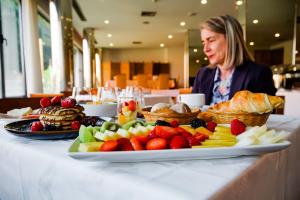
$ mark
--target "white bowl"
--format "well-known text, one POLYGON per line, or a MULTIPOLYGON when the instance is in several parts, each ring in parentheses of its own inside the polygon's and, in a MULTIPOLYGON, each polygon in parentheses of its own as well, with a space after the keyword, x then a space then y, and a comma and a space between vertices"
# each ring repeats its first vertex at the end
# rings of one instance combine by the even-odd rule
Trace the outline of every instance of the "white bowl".
POLYGON ((115 117, 117 114, 117 103, 104 103, 102 104, 82 104, 80 105, 84 107, 84 111, 83 112, 88 116, 92 116, 109 117, 115 117))

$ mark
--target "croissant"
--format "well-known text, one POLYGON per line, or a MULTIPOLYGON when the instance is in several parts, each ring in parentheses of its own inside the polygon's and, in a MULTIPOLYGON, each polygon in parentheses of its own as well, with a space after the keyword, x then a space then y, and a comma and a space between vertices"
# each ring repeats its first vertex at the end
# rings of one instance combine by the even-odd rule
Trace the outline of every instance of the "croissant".
POLYGON ((253 93, 249 91, 245 90, 244 91, 240 91, 236 93, 235 94, 230 101, 222 102, 217 104, 210 108, 209 109, 215 112, 220 112, 225 113, 223 112, 238 113, 260 113, 258 114, 271 112, 274 108, 277 108, 284 105, 284 101, 281 97, 273 96, 268 95, 264 93, 253 93))

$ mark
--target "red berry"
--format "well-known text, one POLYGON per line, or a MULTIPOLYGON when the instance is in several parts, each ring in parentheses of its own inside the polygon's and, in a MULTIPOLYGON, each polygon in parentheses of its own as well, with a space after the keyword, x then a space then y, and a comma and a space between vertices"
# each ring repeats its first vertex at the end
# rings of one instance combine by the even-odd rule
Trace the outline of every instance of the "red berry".
POLYGON ((41 122, 40 121, 36 121, 34 122, 33 122, 31 127, 31 131, 42 131, 43 130, 43 126, 41 122))
POLYGON ((215 130, 215 128, 217 125, 215 122, 211 121, 207 123, 207 129, 212 132, 216 131, 215 130))
POLYGON ((150 140, 149 140, 146 145, 146 149, 149 150, 155 150, 166 149, 168 145, 168 141, 166 139, 162 138, 154 138, 150 140))
POLYGON ((208 137, 208 136, 201 133, 196 133, 196 134, 192 136, 195 138, 200 142, 204 141, 209 138, 208 137))
POLYGON ((79 121, 72 121, 71 124, 71 129, 74 130, 79 130, 81 125, 79 121))
POLYGON ((175 128, 179 126, 179 124, 177 120, 172 120, 170 123, 171 126, 175 128))
POLYGON ((154 130, 155 130, 156 135, 157 135, 161 138, 169 139, 173 137, 175 135, 179 134, 179 132, 174 128, 166 126, 155 126, 154 130))
POLYGON ((118 142, 115 140, 109 140, 107 141, 106 141, 102 144, 101 149, 101 151, 114 151, 118 150, 118 142))
POLYGON ((144 150, 144 148, 142 144, 137 138, 133 137, 130 139, 130 142, 132 146, 135 151, 140 150, 144 150))
POLYGON ((200 141, 194 137, 188 137, 187 139, 190 147, 197 145, 200 145, 200 141))
POLYGON ((60 96, 56 96, 52 98, 51 101, 51 105, 60 105, 61 103, 61 97, 60 96))
POLYGON ((128 109, 131 111, 135 111, 136 109, 136 102, 132 100, 128 102, 128 109))
POLYGON ((65 108, 71 108, 75 106, 76 104, 76 100, 68 97, 68 98, 63 99, 61 102, 61 106, 65 108))
POLYGON ((181 127, 177 127, 176 129, 180 134, 181 135, 186 138, 190 137, 193 135, 191 133, 187 131, 183 128, 181 127))
POLYGON ((246 125, 242 122, 237 119, 235 119, 231 121, 231 133, 234 135, 238 135, 242 133, 246 130, 246 125))
POLYGON ((148 133, 147 137, 150 139, 152 139, 158 137, 156 133, 155 134, 155 130, 156 129, 152 130, 148 133))
POLYGON ((123 102, 123 106, 128 106, 129 105, 128 102, 124 101, 126 102, 123 102))
POLYGON ((125 151, 132 151, 134 150, 132 145, 129 139, 127 138, 120 138, 117 140, 120 150, 125 151))
POLYGON ((43 97, 42 99, 41 97, 40 104, 42 108, 45 108, 51 105, 51 102, 49 98, 43 97))
POLYGON ((170 142, 170 148, 173 149, 185 148, 189 147, 188 141, 185 137, 178 135, 177 135, 173 137, 170 142))

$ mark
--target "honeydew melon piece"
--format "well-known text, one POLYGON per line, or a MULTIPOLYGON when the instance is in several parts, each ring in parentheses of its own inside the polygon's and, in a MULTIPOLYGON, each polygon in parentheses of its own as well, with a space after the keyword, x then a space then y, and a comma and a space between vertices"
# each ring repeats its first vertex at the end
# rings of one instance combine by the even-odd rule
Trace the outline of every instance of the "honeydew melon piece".
POLYGON ((136 125, 137 120, 133 120, 131 121, 130 121, 126 123, 121 127, 126 130, 127 130, 131 127, 134 127, 135 123, 136 125))
POLYGON ((139 131, 137 128, 135 128, 131 127, 128 131, 132 134, 134 135, 138 135, 139 131))
POLYGON ((101 145, 102 147, 103 142, 90 142, 86 143, 80 143, 79 146, 78 151, 81 152, 89 152, 100 151, 101 145))
POLYGON ((148 131, 152 131, 155 127, 156 126, 148 125, 146 127, 148 131))
POLYGON ((92 129, 88 128, 90 127, 86 127, 83 125, 81 125, 79 131, 79 139, 81 143, 94 142, 95 142, 95 139, 93 135, 92 129))
POLYGON ((122 137, 126 138, 130 138, 130 134, 129 131, 126 130, 122 128, 119 128, 116 133, 117 134, 121 136, 122 137))
POLYGON ((101 127, 100 131, 104 133, 107 129, 108 131, 109 126, 110 128, 111 122, 107 122, 107 121, 103 123, 101 127))
POLYGON ((101 128, 102 127, 96 126, 94 127, 93 128, 93 135, 94 135, 98 132, 100 132, 101 128))
POLYGON ((147 133, 148 131, 149 130, 145 127, 140 125, 136 127, 139 131, 139 132, 143 133, 147 133))
POLYGON ((110 137, 107 135, 101 132, 97 132, 94 137, 99 140, 104 141, 110 140, 110 137))

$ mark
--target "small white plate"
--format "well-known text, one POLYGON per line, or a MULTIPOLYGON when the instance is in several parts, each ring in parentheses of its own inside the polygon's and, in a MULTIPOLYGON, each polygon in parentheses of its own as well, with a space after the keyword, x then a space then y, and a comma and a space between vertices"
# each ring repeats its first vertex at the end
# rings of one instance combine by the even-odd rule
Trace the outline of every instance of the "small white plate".
POLYGON ((183 149, 169 150, 171 149, 163 150, 159 150, 127 151, 100 152, 78 152, 78 147, 80 142, 78 136, 73 142, 68 151, 68 155, 76 159, 80 159, 94 161, 126 162, 151 161, 183 160, 202 159, 208 159, 225 158, 242 156, 249 155, 258 155, 272 152, 279 151, 286 148, 291 144, 289 141, 285 141, 278 143, 267 145, 255 145, 244 147, 233 146, 233 147, 206 148, 183 149))

